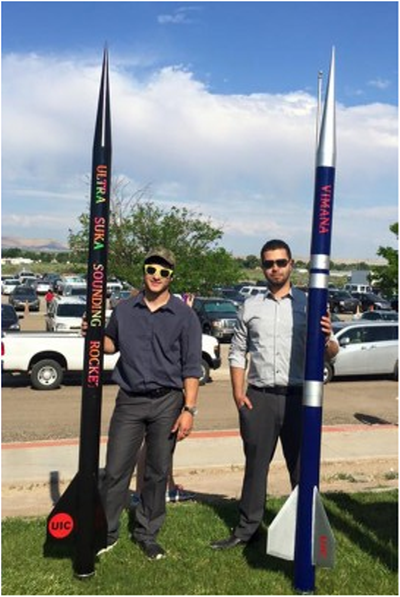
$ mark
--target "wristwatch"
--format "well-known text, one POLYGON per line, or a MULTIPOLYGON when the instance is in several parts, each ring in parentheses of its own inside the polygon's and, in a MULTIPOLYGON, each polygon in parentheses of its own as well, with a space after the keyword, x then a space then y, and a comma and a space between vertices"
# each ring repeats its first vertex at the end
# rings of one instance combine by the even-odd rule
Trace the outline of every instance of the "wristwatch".
POLYGON ((190 407, 185 405, 183 408, 184 413, 185 412, 189 412, 193 417, 197 415, 198 411, 197 407, 190 407))

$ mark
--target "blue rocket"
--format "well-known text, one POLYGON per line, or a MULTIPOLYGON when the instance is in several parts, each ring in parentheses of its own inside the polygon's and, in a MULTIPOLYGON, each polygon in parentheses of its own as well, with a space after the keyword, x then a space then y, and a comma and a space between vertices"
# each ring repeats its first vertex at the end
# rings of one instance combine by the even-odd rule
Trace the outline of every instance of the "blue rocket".
POLYGON ((321 317, 327 313, 334 191, 336 152, 335 93, 334 87, 335 68, 335 57, 333 49, 324 107, 317 148, 310 263, 310 272, 307 309, 307 336, 302 407, 302 441, 300 461, 300 481, 272 523, 268 531, 267 554, 294 561, 294 588, 301 593, 312 593, 315 585, 315 566, 333 567, 335 556, 335 541, 319 493, 319 479, 323 401, 323 382, 325 338, 320 326, 321 317))

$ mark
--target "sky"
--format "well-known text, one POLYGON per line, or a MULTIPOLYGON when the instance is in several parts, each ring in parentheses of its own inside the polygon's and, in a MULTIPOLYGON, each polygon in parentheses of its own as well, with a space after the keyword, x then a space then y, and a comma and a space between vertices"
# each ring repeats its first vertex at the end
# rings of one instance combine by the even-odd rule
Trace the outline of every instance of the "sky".
POLYGON ((103 50, 106 43, 109 49, 113 152, 113 178, 120 183, 127 198, 145 189, 145 197, 164 209, 186 207, 224 231, 221 245, 236 256, 257 255, 265 240, 281 237, 291 245, 294 256, 308 257, 310 248, 315 166, 318 72, 322 71, 322 89, 324 94, 333 45, 336 57, 337 160, 332 241, 332 259, 374 259, 379 246, 395 245, 396 240, 389 228, 398 218, 398 2, 150 2, 2 2, 1 6, 2 82, 2 235, 28 239, 52 239, 67 244, 69 230, 79 231, 79 215, 88 210, 88 184, 103 50))

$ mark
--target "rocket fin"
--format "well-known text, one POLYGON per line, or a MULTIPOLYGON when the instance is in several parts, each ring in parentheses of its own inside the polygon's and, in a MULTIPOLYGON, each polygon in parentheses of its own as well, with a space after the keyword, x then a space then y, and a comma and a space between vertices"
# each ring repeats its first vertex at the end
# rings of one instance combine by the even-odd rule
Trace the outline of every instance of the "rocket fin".
POLYGON ((267 554, 287 560, 294 560, 296 525, 298 494, 298 488, 297 485, 269 527, 267 541, 267 554))
MULTIPOLYGON (((47 519, 47 528, 46 541, 44 547, 44 554, 49 555, 54 551, 53 548, 56 547, 64 553, 69 554, 74 547, 79 526, 80 493, 81 482, 79 471, 56 504, 47 519)), ((85 485, 93 501, 94 530, 93 543, 93 548, 94 552, 107 544, 107 522, 96 478, 93 477, 92 482, 85 485)))
POLYGON ((317 487, 314 487, 313 502, 313 540, 312 561, 313 565, 328 568, 333 568, 335 561, 335 541, 331 527, 326 513, 317 487))

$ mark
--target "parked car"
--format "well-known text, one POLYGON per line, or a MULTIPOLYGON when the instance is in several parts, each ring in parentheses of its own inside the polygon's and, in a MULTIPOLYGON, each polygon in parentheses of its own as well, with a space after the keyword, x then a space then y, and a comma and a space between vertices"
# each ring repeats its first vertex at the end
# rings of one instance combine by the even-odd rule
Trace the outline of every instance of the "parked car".
POLYGON ((38 279, 36 276, 20 276, 19 280, 20 280, 21 285, 28 286, 35 289, 36 290, 38 279))
POLYGON ((66 285, 71 284, 80 284, 85 283, 85 281, 81 276, 73 275, 62 275, 59 280, 57 280, 54 284, 54 291, 61 295, 64 293, 64 289, 66 285))
POLYGON ((49 305, 48 312, 46 315, 46 331, 55 332, 63 332, 80 331, 81 328, 82 318, 86 310, 86 297, 56 297, 49 305))
POLYGON ((379 374, 392 376, 396 381, 398 377, 398 322, 386 322, 362 321, 361 319, 356 322, 348 323, 349 322, 333 323, 333 332, 340 345, 340 351, 331 363, 325 363, 324 376, 324 382, 327 383, 337 376, 377 375, 379 374))
POLYGON ((396 311, 375 310, 371 311, 367 311, 362 314, 360 320, 368 320, 373 321, 377 320, 392 321, 398 321, 398 314, 396 311))
POLYGON ((223 298, 231 300, 237 308, 241 306, 244 302, 246 298, 245 296, 236 290, 232 288, 220 288, 217 293, 221 298, 223 298))
POLYGON ((2 294, 5 295, 10 295, 13 290, 18 286, 22 284, 21 283, 18 278, 8 278, 10 279, 5 279, 2 283, 2 294))
POLYGON ((355 314, 359 306, 359 302, 357 298, 353 297, 349 292, 345 291, 340 291, 334 292, 328 291, 328 299, 330 311, 334 313, 351 313, 355 314))
POLYGON ((85 283, 75 283, 73 284, 66 284, 63 289, 63 296, 67 297, 76 296, 81 296, 85 297, 87 294, 87 284, 85 283))
POLYGON ((18 315, 15 309, 12 305, 6 304, 2 304, 1 309, 1 328, 2 332, 5 331, 20 331, 20 326, 19 319, 23 318, 22 314, 18 315))
POLYGON ((40 307, 40 301, 35 289, 29 286, 19 285, 13 290, 9 296, 9 303, 17 310, 24 310, 27 303, 30 311, 39 311, 40 307))
POLYGON ((257 286, 253 285, 255 286, 243 286, 239 291, 245 298, 259 294, 265 294, 267 290, 267 286, 257 286))
POLYGON ((119 290, 112 292, 112 293, 109 300, 109 305, 110 309, 114 309, 117 304, 122 300, 128 299, 131 295, 131 291, 129 290, 119 290))
POLYGON ((44 274, 42 278, 42 282, 46 284, 46 283, 49 284, 51 290, 55 290, 57 285, 61 280, 61 278, 59 274, 53 273, 46 273, 48 274, 44 274))
POLYGON ((50 289, 50 282, 41 279, 37 281, 36 286, 36 292, 40 295, 45 295, 50 289))
POLYGON ((122 283, 118 281, 107 281, 106 288, 106 294, 108 298, 110 297, 113 292, 118 291, 123 289, 122 283))
POLYGON ((352 293, 352 296, 356 297, 360 302, 362 311, 375 310, 391 310, 392 308, 390 302, 382 297, 373 293, 352 293))
POLYGON ((203 333, 211 335, 221 340, 225 340, 230 341, 232 338, 237 319, 237 309, 232 301, 217 297, 204 298, 202 297, 195 297, 193 304, 193 308, 199 318, 203 333))

